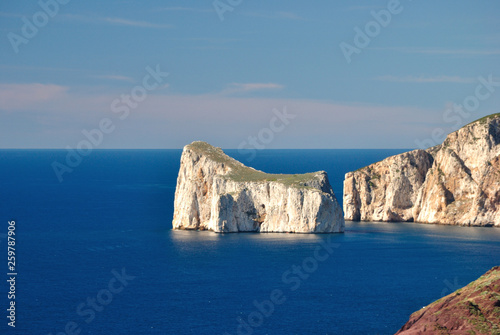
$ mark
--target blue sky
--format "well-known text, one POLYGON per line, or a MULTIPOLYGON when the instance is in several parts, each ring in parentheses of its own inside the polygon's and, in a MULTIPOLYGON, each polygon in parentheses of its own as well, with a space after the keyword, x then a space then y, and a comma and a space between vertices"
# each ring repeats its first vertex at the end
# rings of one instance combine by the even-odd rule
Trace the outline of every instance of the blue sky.
POLYGON ((249 137, 254 137, 264 148, 412 148, 442 140, 442 135, 485 115, 500 112, 500 86, 491 85, 478 88, 482 99, 475 98, 481 77, 494 83, 500 82, 500 28, 499 24, 500 2, 496 1, 379 1, 236 1, 218 0, 219 8, 226 8, 221 21, 212 1, 64 1, 55 8, 55 0, 46 0, 54 17, 44 14, 38 1, 4 1, 0 5, 0 148, 73 148, 86 138, 82 132, 98 129, 103 118, 111 120, 113 128, 95 141, 94 148, 179 148, 195 140, 204 140, 224 148, 250 147, 249 137), (112 107, 114 100, 140 91, 148 69, 169 73, 124 115, 112 107), (356 26, 364 33, 371 27, 368 45, 355 44, 356 26), (340 46, 342 42, 358 49, 349 64, 340 46), (291 117, 278 127, 270 127, 277 114, 286 111, 291 117), (376 22, 372 13, 391 13, 384 26, 376 22), (26 35, 26 20, 35 25, 38 21, 37 34, 26 35), (472 103, 469 111, 453 110, 453 104, 472 103))

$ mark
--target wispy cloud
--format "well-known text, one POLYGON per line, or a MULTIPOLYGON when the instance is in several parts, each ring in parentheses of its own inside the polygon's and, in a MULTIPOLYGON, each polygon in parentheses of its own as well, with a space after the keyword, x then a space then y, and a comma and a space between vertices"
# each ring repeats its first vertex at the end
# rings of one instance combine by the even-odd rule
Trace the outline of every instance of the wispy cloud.
POLYGON ((4 12, 0 11, 0 17, 14 17, 19 18, 23 16, 21 14, 11 13, 4 12))
POLYGON ((345 10, 348 11, 366 11, 381 8, 381 6, 373 5, 369 5, 361 6, 363 5, 360 5, 356 6, 351 6, 346 8, 345 10))
POLYGON ((256 91, 275 90, 282 89, 285 87, 279 84, 273 83, 231 83, 229 87, 223 90, 220 94, 223 95, 228 95, 235 94, 252 92, 256 91))
POLYGON ((296 20, 306 20, 306 19, 297 14, 292 12, 287 12, 282 11, 278 12, 245 12, 244 15, 254 17, 269 19, 277 19, 296 20))
POLYGON ((83 72, 87 71, 85 69, 65 68, 50 67, 36 66, 16 65, 6 64, 0 64, 0 69, 10 71, 47 71, 54 72, 52 71, 71 72, 83 72))
POLYGON ((240 38, 227 38, 207 37, 193 37, 189 38, 172 38, 169 40, 184 41, 188 41, 203 42, 221 44, 242 41, 242 39, 240 38))
POLYGON ((102 19, 112 24, 141 27, 148 28, 172 28, 172 25, 168 24, 157 24, 144 21, 138 21, 119 18, 113 17, 107 17, 102 19))
POLYGON ((119 81, 133 82, 134 81, 133 78, 125 76, 117 75, 95 75, 89 77, 100 79, 112 80, 119 81))
POLYGON ((475 82, 476 78, 471 78, 456 76, 404 76, 400 77, 396 76, 386 75, 384 76, 380 76, 374 79, 380 81, 394 82, 411 83, 458 83, 462 84, 475 82))
POLYGON ((180 6, 176 7, 170 7, 160 8, 155 11, 179 11, 192 12, 209 13, 213 13, 214 11, 213 9, 209 9, 190 7, 183 7, 180 6))
POLYGON ((295 13, 291 12, 279 12, 277 13, 278 17, 286 19, 295 20, 305 20, 304 18, 295 13))
MULTIPOLYGON (((26 90, 23 96, 15 94, 25 109, 17 109, 39 117, 34 125, 25 129, 14 129, 5 123, 0 123, 2 134, 7 137, 12 134, 26 136, 27 140, 21 147, 55 147, 62 148, 75 145, 81 137, 82 127, 95 127, 104 116, 112 119, 121 130, 111 135, 103 148, 180 148, 196 139, 202 139, 236 149, 240 143, 269 124, 269 120, 274 116, 273 109, 281 109, 286 106, 289 113, 298 117, 272 144, 272 148, 364 148, 376 146, 393 147, 412 147, 414 138, 422 135, 423 128, 414 126, 423 119, 439 118, 439 111, 400 106, 337 103, 333 101, 323 101, 232 96, 222 96, 218 94, 196 95, 173 95, 169 93, 157 92, 148 96, 134 112, 134 122, 121 122, 110 110, 110 104, 121 92, 105 92, 74 89, 65 93, 65 88, 58 87, 53 91, 45 87, 39 99, 28 105, 24 99, 32 97, 33 90, 26 90), (377 143, 371 140, 377 137, 377 143)), ((282 85, 270 84, 239 84, 243 89, 251 90, 263 87, 273 89, 282 85)), ((8 116, 12 122, 24 122, 26 113, 12 113, 8 116)), ((0 147, 9 145, 1 141, 0 147)))
POLYGON ((404 53, 422 54, 443 55, 473 56, 476 55, 500 55, 500 49, 454 49, 432 48, 428 48, 406 47, 386 47, 382 48, 370 48, 376 50, 383 50, 394 51, 404 53))
POLYGON ((153 28, 160 29, 170 28, 174 27, 170 24, 160 24, 144 21, 133 20, 115 17, 99 17, 89 16, 70 14, 62 14, 64 15, 59 15, 59 17, 74 21, 76 20, 78 21, 92 23, 110 24, 115 25, 128 26, 146 28, 153 28))
POLYGON ((29 84, 7 84, 0 84, 0 100, 2 103, 0 109, 9 111, 34 107, 40 103, 45 103, 49 101, 58 99, 66 93, 68 89, 68 87, 50 84, 31 83, 29 84))

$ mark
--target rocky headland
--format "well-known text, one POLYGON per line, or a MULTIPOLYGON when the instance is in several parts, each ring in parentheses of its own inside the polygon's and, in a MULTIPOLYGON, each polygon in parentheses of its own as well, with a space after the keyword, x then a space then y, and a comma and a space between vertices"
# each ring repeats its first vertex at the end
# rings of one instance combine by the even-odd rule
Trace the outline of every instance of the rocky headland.
POLYGON ((220 149, 203 142, 194 142, 183 149, 175 196, 173 225, 173 229, 202 230, 209 230, 220 233, 229 232, 279 232, 302 233, 335 233, 344 231, 344 220, 342 210, 336 199, 329 182, 327 174, 323 171, 312 173, 294 175, 278 174, 269 174, 250 168, 228 156, 220 149))
POLYGON ((409 320, 396 334, 401 335, 410 335, 439 334, 443 335, 454 334, 460 334, 467 335, 471 334, 482 335, 500 335, 500 267, 498 266, 493 268, 475 281, 445 297, 438 300, 412 314, 409 320))
POLYGON ((346 220, 361 221, 398 221, 475 226, 493 226, 500 227, 500 114, 494 114, 475 121, 448 135, 443 144, 424 150, 417 150, 390 157, 382 161, 346 174, 344 182, 344 211, 346 220))

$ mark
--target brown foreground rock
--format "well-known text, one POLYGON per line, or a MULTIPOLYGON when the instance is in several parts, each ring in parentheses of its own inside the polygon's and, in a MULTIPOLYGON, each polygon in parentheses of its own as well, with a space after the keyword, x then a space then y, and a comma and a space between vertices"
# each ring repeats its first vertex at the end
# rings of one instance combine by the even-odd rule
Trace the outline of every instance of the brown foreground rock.
POLYGON ((434 302, 411 315, 409 321, 395 334, 408 335, 415 335, 434 334, 445 335, 460 334, 469 335, 473 334, 480 335, 500 335, 500 267, 496 266, 475 281, 449 295, 442 298, 434 302))
POLYGON ((347 173, 344 182, 344 211, 346 220, 363 221, 402 221, 443 224, 477 226, 500 226, 500 114, 494 114, 476 121, 448 135, 443 144, 424 150, 416 150, 391 157, 356 171, 347 173))

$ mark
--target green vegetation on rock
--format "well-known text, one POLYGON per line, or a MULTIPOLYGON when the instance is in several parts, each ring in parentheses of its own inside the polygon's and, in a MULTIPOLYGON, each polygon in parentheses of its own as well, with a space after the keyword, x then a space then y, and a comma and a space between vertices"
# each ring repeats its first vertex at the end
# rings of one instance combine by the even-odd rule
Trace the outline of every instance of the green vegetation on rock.
MULTIPOLYGON (((441 331, 449 331, 449 329, 442 325, 452 320, 463 320, 464 325, 462 327, 472 333, 477 334, 500 335, 500 309, 498 306, 500 303, 500 296, 498 284, 500 280, 500 267, 496 266, 475 281, 445 297, 438 300, 412 314, 411 319, 419 321, 414 323, 415 329, 432 320, 434 325, 441 331)), ((399 331, 404 334, 404 331, 399 331)))
POLYGON ((187 148, 195 152, 199 153, 216 162, 221 163, 231 169, 231 172, 223 177, 239 182, 278 182, 290 186, 302 188, 317 189, 315 188, 307 186, 308 183, 317 179, 318 172, 302 174, 269 174, 247 166, 225 154, 221 148, 215 147, 205 142, 197 141, 188 145, 187 148))
POLYGON ((473 124, 477 122, 484 124, 485 123, 490 119, 493 118, 500 117, 500 113, 494 113, 496 114, 491 114, 483 117, 474 121, 473 121, 466 125, 467 126, 473 124))

